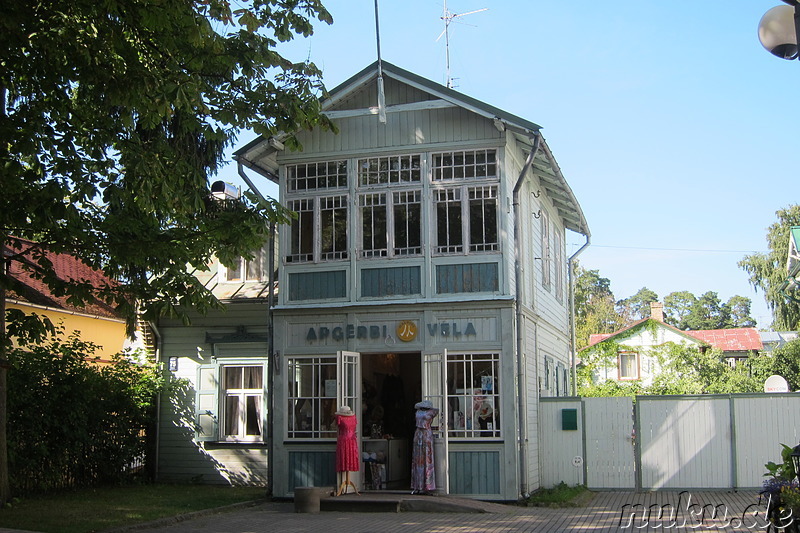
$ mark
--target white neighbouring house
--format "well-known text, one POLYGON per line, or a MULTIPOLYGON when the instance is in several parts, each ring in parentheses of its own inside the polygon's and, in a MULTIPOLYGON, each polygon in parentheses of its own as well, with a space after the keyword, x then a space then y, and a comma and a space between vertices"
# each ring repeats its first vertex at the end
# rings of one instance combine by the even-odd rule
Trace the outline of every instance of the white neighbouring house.
MULTIPOLYGON (((513 500, 539 486, 538 422, 539 396, 568 395, 572 355, 566 231, 590 237, 585 217, 537 125, 383 61, 382 68, 385 107, 378 108, 378 64, 372 64, 331 91, 322 105, 340 131, 301 131, 296 134, 303 151, 284 150, 283 137, 259 138, 234 153, 240 169, 254 183, 267 179, 279 185, 280 202, 299 215, 291 225, 279 228, 275 265, 279 290, 270 308, 269 254, 230 270, 216 264, 199 278, 225 302, 228 311, 194 319, 190 326, 161 319, 162 354, 174 375, 190 385, 181 398, 161 399, 158 472, 161 480, 264 484, 278 497, 291 496, 296 486, 336 486, 334 467, 336 436, 333 415, 339 405, 348 404, 359 414, 361 449, 384 460, 386 488, 408 489, 414 403, 428 398, 441 410, 436 423, 437 486, 444 492, 483 499, 513 500)), ((368 468, 350 478, 363 485, 369 479, 368 468)))
POLYGON ((651 305, 651 316, 611 334, 591 334, 589 340, 589 344, 580 351, 585 359, 600 349, 599 344, 611 339, 617 347, 615 360, 599 367, 594 373, 595 379, 601 382, 608 380, 627 382, 639 381, 646 386, 652 384, 653 378, 659 371, 659 365, 653 351, 668 343, 696 346, 700 351, 712 347, 721 350, 723 357, 731 366, 763 351, 762 336, 756 328, 738 328, 707 330, 680 330, 664 322, 663 305, 654 301, 651 305))

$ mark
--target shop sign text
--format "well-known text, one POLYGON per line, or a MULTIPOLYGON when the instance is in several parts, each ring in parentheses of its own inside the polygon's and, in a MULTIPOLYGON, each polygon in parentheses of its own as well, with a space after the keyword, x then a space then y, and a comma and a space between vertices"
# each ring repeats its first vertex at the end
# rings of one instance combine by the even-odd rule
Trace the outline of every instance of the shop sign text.
MULTIPOLYGON (((335 341, 341 341, 347 339, 374 340, 387 338, 389 331, 387 325, 356 326, 352 324, 341 326, 330 327, 322 326, 309 328, 306 337, 306 342, 317 341, 324 341, 328 339, 335 341)), ((459 339, 463 336, 476 336, 477 332, 472 322, 461 324, 455 322, 427 323, 427 330, 430 336, 434 337, 438 335, 442 337, 459 339)), ((398 332, 400 339, 408 342, 414 339, 417 335, 402 335, 398 332)))

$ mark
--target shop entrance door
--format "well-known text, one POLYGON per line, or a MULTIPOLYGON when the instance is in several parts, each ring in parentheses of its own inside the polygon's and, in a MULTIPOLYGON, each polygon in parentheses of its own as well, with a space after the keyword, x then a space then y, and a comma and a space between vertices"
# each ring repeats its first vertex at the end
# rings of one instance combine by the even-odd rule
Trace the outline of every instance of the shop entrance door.
POLYGON ((439 409, 438 417, 438 426, 434 418, 433 432, 434 440, 434 461, 435 475, 437 490, 449 495, 449 464, 448 427, 447 380, 446 349, 442 353, 423 354, 422 371, 422 393, 423 399, 431 401, 435 408, 439 409))
MULTIPOLYGON (((337 354, 337 401, 336 408, 347 405, 358 415, 361 411, 361 405, 360 401, 361 393, 361 371, 360 367, 361 361, 361 354, 357 352, 339 351, 337 354)), ((361 487, 361 471, 357 472, 350 472, 349 477, 356 487, 361 487)), ((360 416, 356 416, 357 422, 356 435, 360 435, 362 422, 360 416)), ((343 479, 337 479, 337 487, 341 486, 343 479)), ((340 473, 336 476, 342 478, 344 474, 340 473)))
POLYGON ((361 353, 361 373, 362 461, 365 490, 409 490, 411 470, 411 442, 414 430, 414 404, 421 400, 421 352, 361 353))

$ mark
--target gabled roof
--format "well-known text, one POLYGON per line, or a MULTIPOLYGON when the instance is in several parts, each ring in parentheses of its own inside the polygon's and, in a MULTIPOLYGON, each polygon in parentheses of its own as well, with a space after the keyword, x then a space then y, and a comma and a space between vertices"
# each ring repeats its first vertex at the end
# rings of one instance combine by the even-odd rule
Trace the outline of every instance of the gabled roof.
POLYGON ((8 274, 14 281, 14 285, 7 295, 9 299, 71 313, 78 313, 107 318, 121 319, 121 315, 111 306, 104 302, 96 300, 81 307, 71 304, 66 296, 56 296, 47 285, 32 274, 31 269, 38 269, 38 266, 31 256, 32 249, 41 249, 52 265, 53 271, 58 278, 65 281, 75 280, 88 283, 95 287, 115 284, 113 280, 100 271, 93 269, 77 258, 69 254, 55 253, 30 240, 14 238, 22 247, 11 246, 4 242, 2 248, 4 256, 22 253, 19 259, 10 262, 8 274), (29 268, 22 266, 27 264, 29 268))
MULTIPOLYGON (((526 152, 531 152, 534 137, 540 134, 541 127, 537 124, 410 72, 385 61, 381 61, 381 71, 383 76, 415 88, 429 95, 430 99, 425 101, 432 109, 438 106, 458 106, 493 121, 498 128, 510 132, 526 152)), ((583 212, 574 194, 565 179, 548 146, 541 137, 540 148, 534 159, 531 170, 538 178, 568 229, 581 234, 589 236, 590 232, 583 212)), ((377 83, 378 73, 378 62, 376 61, 330 91, 322 101, 323 111, 334 117, 338 105, 370 84, 377 83)), ((233 153, 233 159, 272 180, 277 180, 274 169, 267 168, 261 163, 278 149, 274 145, 284 137, 279 134, 273 138, 259 137, 233 153)), ((404 104, 387 106, 387 112, 404 110, 404 104)))
POLYGON ((584 349, 589 348, 603 341, 613 337, 622 337, 632 329, 646 321, 651 320, 663 328, 668 329, 682 336, 688 340, 713 347, 725 352, 763 350, 763 345, 759 331, 754 328, 741 328, 706 330, 689 330, 683 331, 663 322, 649 318, 645 318, 634 323, 629 326, 611 334, 592 334, 589 339, 589 343, 584 349))
POLYGON ((729 329, 703 330, 689 330, 684 332, 710 345, 723 351, 756 351, 764 349, 760 334, 756 328, 733 328, 729 329))

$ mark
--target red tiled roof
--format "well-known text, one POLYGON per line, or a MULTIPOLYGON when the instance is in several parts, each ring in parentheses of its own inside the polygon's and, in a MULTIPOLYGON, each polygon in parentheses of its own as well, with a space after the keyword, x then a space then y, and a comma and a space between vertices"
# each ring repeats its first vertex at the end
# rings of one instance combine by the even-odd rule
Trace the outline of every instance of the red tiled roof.
MULTIPOLYGON (((22 261, 27 261, 30 265, 35 265, 35 261, 27 254, 20 260, 11 261, 9 268, 9 276, 15 280, 19 285, 9 292, 7 297, 32 304, 70 312, 76 312, 108 318, 121 318, 120 314, 111 306, 99 300, 87 303, 81 307, 76 306, 68 302, 66 296, 56 296, 45 283, 31 274, 30 270, 22 267, 22 261)), ((54 271, 59 278, 66 281, 72 280, 90 283, 94 287, 101 287, 105 285, 113 285, 115 282, 101 271, 93 269, 77 258, 71 255, 55 253, 45 249, 45 254, 52 264, 54 271)), ((10 248, 7 242, 3 244, 3 255, 17 253, 32 247, 36 247, 36 243, 23 239, 13 238, 21 242, 23 248, 10 248)))
MULTIPOLYGON (((739 351, 762 350, 763 346, 758 329, 752 328, 719 329, 713 330, 680 330, 661 321, 656 321, 667 328, 696 339, 715 348, 725 351, 739 351)), ((601 342, 611 337, 619 335, 643 322, 650 319, 642 319, 616 332, 608 334, 590 334, 589 342, 585 349, 601 342)))
POLYGON ((684 332, 710 345, 723 351, 739 351, 762 350, 763 346, 760 335, 757 329, 753 328, 738 328, 734 329, 700 330, 693 331, 689 330, 684 332))

